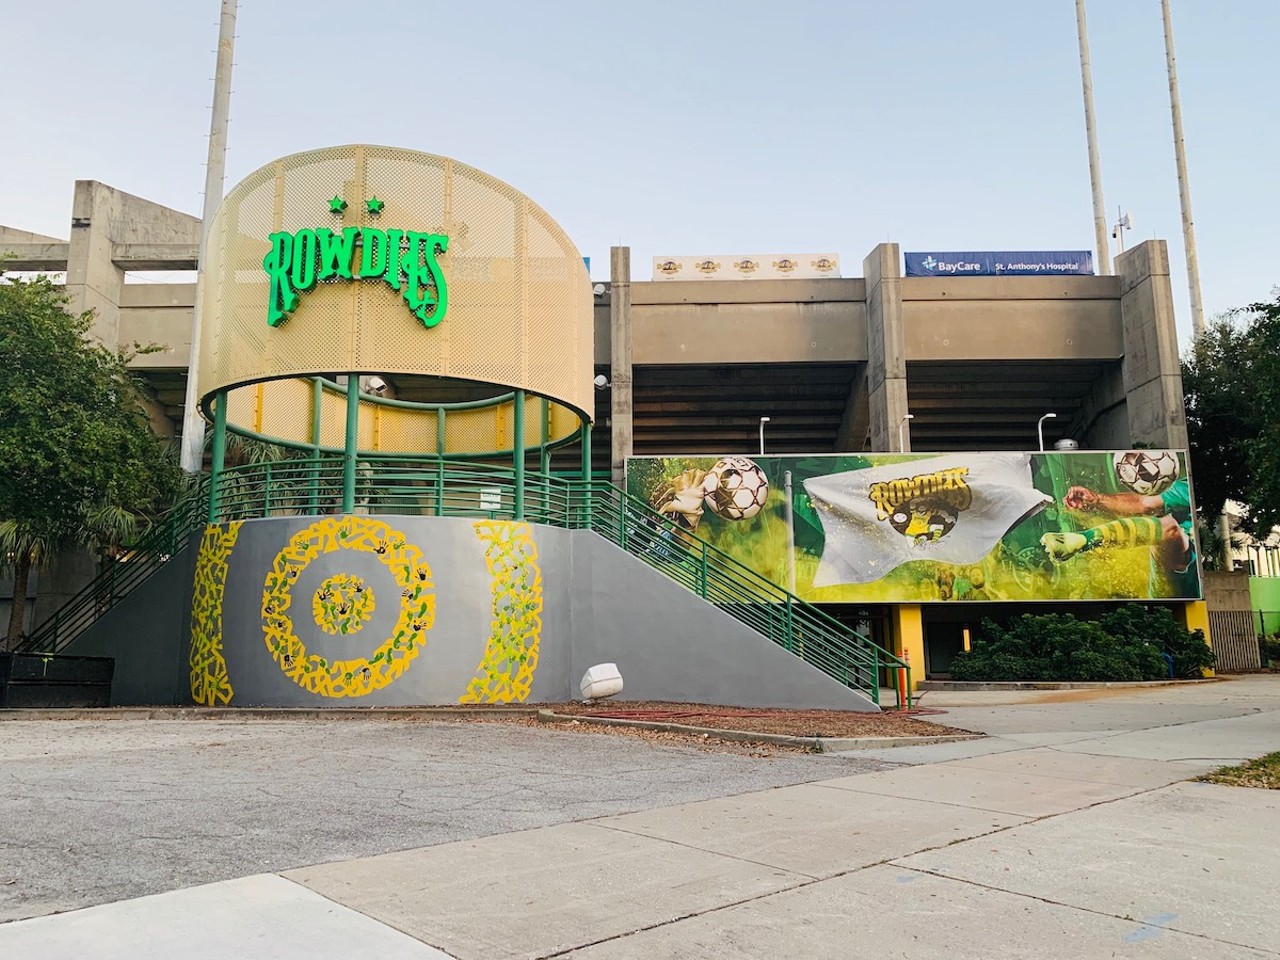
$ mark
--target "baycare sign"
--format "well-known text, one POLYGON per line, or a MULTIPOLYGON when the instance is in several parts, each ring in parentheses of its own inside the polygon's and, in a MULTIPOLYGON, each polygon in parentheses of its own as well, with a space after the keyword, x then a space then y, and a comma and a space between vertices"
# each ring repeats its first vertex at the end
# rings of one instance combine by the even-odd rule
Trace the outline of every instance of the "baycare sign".
POLYGON ((262 262, 271 284, 266 319, 271 327, 280 326, 297 307, 303 294, 321 283, 361 281, 383 282, 402 296, 411 312, 428 328, 436 327, 444 318, 448 304, 447 283, 438 259, 448 248, 449 238, 442 234, 403 230, 352 226, 336 231, 327 227, 269 234, 270 250, 262 262))

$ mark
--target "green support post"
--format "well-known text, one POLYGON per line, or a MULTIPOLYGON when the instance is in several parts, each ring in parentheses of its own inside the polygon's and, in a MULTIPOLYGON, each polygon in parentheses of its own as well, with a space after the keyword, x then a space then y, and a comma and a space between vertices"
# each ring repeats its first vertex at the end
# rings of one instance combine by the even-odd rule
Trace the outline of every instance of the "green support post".
POLYGON ((214 421, 208 519, 209 524, 218 523, 219 479, 224 467, 226 443, 227 415, 226 390, 218 391, 214 399, 214 421))
POLYGON ((592 451, 591 437, 592 423, 584 416, 581 420, 581 453, 582 459, 581 470, 584 500, 583 507, 585 528, 590 529, 592 525, 592 492, 590 488, 592 451))
POLYGON ((550 433, 550 403, 545 397, 540 399, 540 420, 541 426, 540 441, 540 473, 544 478, 550 476, 550 452, 547 445, 550 433))
POLYGON ((346 429, 344 441, 343 477, 342 498, 342 514, 354 513, 356 464, 358 443, 359 414, 359 376, 353 373, 347 374, 346 429))
POLYGON ((321 439, 321 420, 323 385, 320 378, 316 377, 312 379, 311 440, 312 448, 311 454, 312 464, 309 480, 308 503, 309 512, 313 515, 319 514, 320 467, 321 453, 320 443, 321 439))
POLYGON ((787 618, 786 625, 787 643, 786 645, 788 650, 792 649, 791 637, 795 637, 795 631, 791 619, 791 602, 792 598, 791 594, 787 594, 787 618))
POLYGON ((513 412, 513 446, 514 468, 514 496, 513 515, 515 520, 524 520, 525 442, 524 430, 525 402, 525 392, 522 388, 514 391, 513 412))
POLYGON ((436 491, 436 516, 445 516, 445 463, 442 457, 437 462, 436 491))

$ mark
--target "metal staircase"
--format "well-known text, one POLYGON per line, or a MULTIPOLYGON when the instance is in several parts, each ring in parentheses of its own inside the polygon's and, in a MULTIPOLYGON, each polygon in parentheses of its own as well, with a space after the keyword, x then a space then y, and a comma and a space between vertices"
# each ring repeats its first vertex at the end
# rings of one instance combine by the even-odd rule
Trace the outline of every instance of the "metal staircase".
MULTIPOLYGON (((896 687, 898 706, 909 706, 909 665, 870 640, 706 542, 677 531, 667 519, 609 482, 572 480, 531 473, 519 479, 511 468, 430 458, 360 459, 358 470, 356 509, 370 514, 477 517, 525 521, 594 532, 841 683, 880 703, 881 679, 896 687)), ((114 563, 37 628, 19 650, 58 653, 176 554, 209 523, 273 516, 333 514, 343 478, 341 457, 297 458, 228 468, 220 475, 216 491, 202 486, 201 493, 167 515, 122 561, 114 563)))

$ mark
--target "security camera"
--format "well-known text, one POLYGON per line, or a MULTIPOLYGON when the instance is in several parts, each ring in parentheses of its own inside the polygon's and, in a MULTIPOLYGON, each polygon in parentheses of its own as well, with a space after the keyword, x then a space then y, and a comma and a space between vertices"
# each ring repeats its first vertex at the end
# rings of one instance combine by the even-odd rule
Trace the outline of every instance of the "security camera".
POLYGON ((369 389, 375 392, 380 392, 386 388, 387 384, 381 377, 376 376, 372 376, 367 381, 369 389))
POLYGON ((593 292, 596 297, 602 296, 606 293, 607 289, 606 285, 602 283, 596 283, 593 287, 593 292))
POLYGON ((596 390, 604 390, 610 386, 609 378, 603 374, 599 374, 594 378, 593 382, 596 390))

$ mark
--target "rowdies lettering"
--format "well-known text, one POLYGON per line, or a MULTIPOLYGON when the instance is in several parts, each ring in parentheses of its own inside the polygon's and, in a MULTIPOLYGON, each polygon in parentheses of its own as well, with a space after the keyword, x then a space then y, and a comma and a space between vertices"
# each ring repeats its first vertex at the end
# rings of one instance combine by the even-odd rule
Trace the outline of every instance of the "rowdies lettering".
POLYGON ((961 513, 971 505, 972 493, 966 479, 970 471, 968 467, 954 467, 916 476, 873 483, 867 494, 877 508, 877 520, 888 521, 896 532, 919 543, 939 540, 953 529, 961 513))
POLYGON ((272 246, 262 263, 271 283, 266 318, 271 327, 280 326, 297 307, 303 294, 322 282, 366 280, 381 280, 402 295, 410 311, 429 329, 441 323, 448 307, 447 283, 437 258, 448 250, 449 238, 443 234, 365 227, 347 227, 336 233, 329 228, 301 229, 294 233, 276 231, 267 237, 272 246))

